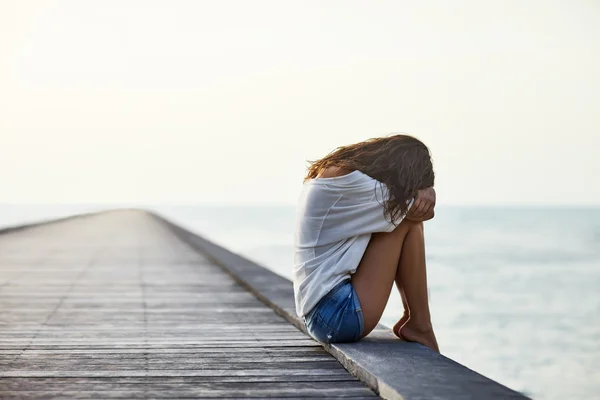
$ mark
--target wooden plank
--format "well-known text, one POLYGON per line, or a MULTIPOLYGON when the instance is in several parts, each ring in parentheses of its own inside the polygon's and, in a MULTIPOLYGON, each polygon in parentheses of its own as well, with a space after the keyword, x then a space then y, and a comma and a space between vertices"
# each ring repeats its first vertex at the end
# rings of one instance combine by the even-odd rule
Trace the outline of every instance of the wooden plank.
POLYGON ((58 360, 54 359, 44 360, 19 359, 11 361, 0 363, 0 367, 4 372, 23 371, 34 371, 55 372, 68 371, 74 369, 102 371, 106 370, 110 371, 117 370, 121 371, 128 370, 171 370, 192 369, 197 371, 202 370, 221 370, 228 369, 232 371, 242 370, 251 371, 261 369, 269 369, 276 368, 282 370, 327 369, 334 369, 338 367, 336 360, 307 360, 291 364, 287 361, 277 360, 266 360, 259 358, 249 361, 200 359, 174 360, 138 359, 106 359, 86 360, 78 359, 58 360))
POLYGON ((259 357, 254 353, 245 353, 243 357, 230 353, 224 355, 214 356, 203 358, 197 354, 175 355, 167 355, 163 354, 153 355, 149 355, 137 353, 119 354, 78 354, 74 355, 68 354, 54 355, 50 356, 46 355, 37 355, 34 357, 25 353, 16 359, 14 355, 8 356, 0 356, 0 365, 14 368, 19 363, 29 365, 43 365, 47 364, 51 367, 56 367, 62 365, 74 365, 71 363, 80 363, 87 362, 91 364, 100 364, 107 365, 111 363, 122 364, 134 363, 139 360, 149 364, 154 362, 160 363, 205 364, 204 365, 234 363, 238 364, 249 363, 287 363, 303 363, 312 362, 333 361, 325 354, 321 354, 309 356, 304 354, 298 354, 294 356, 285 355, 273 356, 263 355, 259 357))
POLYGON ((157 390, 159 391, 148 390, 122 391, 124 390, 112 391, 37 391, 0 392, 0 399, 39 399, 58 398, 81 399, 136 399, 159 398, 253 398, 285 398, 303 396, 299 398, 351 398, 358 397, 363 398, 373 393, 368 389, 364 387, 357 389, 347 388, 323 390, 319 388, 315 389, 305 389, 301 387, 285 389, 280 388, 270 389, 254 389, 242 390, 234 388, 219 390, 187 388, 180 388, 174 391, 157 390))
MULTIPOLYGON (((53 378, 49 379, 41 378, 10 378, 0 379, 0 392, 19 394, 24 391, 46 393, 56 391, 100 391, 107 392, 114 391, 134 393, 147 391, 176 393, 182 389, 189 389, 205 391, 212 390, 227 391, 228 396, 232 395, 231 390, 239 389, 249 392, 262 389, 275 389, 294 390, 295 396, 302 395, 302 391, 319 389, 323 395, 329 390, 350 389, 363 396, 371 394, 366 391, 363 385, 355 380, 349 380, 342 376, 333 376, 328 379, 317 376, 301 376, 289 378, 284 376, 277 377, 247 377, 243 379, 236 377, 221 377, 217 383, 210 377, 180 378, 62 378, 53 378)), ((345 395, 357 395, 347 390, 345 395)))
POLYGON ((120 382, 105 379, 101 381, 88 379, 87 381, 71 382, 67 379, 60 380, 50 380, 38 385, 28 386, 34 381, 16 383, 12 380, 12 386, 0 381, 0 392, 12 390, 27 391, 73 391, 77 390, 86 391, 137 391, 141 392, 163 390, 173 392, 181 389, 201 392, 231 390, 247 392, 251 390, 270 391, 296 390, 296 395, 300 395, 306 391, 320 390, 324 394, 342 389, 357 391, 362 395, 366 394, 364 386, 360 382, 354 381, 305 381, 299 386, 298 382, 282 381, 263 382, 259 381, 250 382, 240 381, 211 381, 207 380, 190 382, 174 382, 150 380, 146 380, 142 383, 120 382))
POLYGON ((265 348, 296 347, 317 347, 321 348, 319 344, 311 339, 302 340, 286 341, 282 340, 269 342, 250 341, 242 342, 227 342, 198 344, 197 342, 191 343, 168 343, 164 342, 158 343, 140 344, 139 341, 131 344, 125 343, 98 344, 82 343, 78 345, 70 343, 66 345, 39 345, 31 344, 25 349, 21 346, 16 344, 4 344, 0 343, 0 352, 5 349, 10 350, 18 349, 27 350, 56 350, 60 349, 65 350, 69 349, 76 350, 82 350, 86 349, 91 350, 111 349, 117 351, 131 349, 137 349, 137 351, 149 351, 153 349, 179 349, 188 351, 191 349, 213 349, 217 347, 225 349, 252 348, 256 348, 260 349, 265 348))
POLYGON ((164 357, 184 355, 185 356, 194 356, 227 357, 227 355, 238 355, 242 356, 245 354, 260 353, 264 355, 275 356, 300 355, 305 354, 310 356, 312 354, 329 355, 321 346, 315 345, 310 347, 294 346, 286 347, 228 347, 182 348, 178 349, 169 347, 155 348, 143 348, 134 346, 118 349, 110 348, 106 349, 84 348, 75 349, 71 348, 64 349, 56 348, 42 350, 28 349, 25 352, 23 349, 13 350, 3 350, 1 354, 22 354, 22 356, 42 356, 63 355, 70 355, 74 356, 83 355, 105 354, 110 355, 127 355, 134 354, 146 356, 146 355, 159 354, 164 357))
POLYGON ((331 368, 331 365, 321 369, 314 368, 310 369, 287 369, 283 370, 266 368, 249 370, 239 369, 230 369, 228 365, 226 369, 185 370, 164 370, 158 369, 148 370, 144 368, 136 370, 110 371, 100 371, 92 369, 83 371, 79 370, 47 371, 29 371, 25 370, 13 371, 0 371, 0 378, 33 377, 49 378, 54 377, 58 378, 79 377, 91 378, 92 377, 195 377, 211 377, 215 378, 225 376, 249 377, 260 376, 285 376, 308 375, 323 375, 327 376, 336 375, 349 376, 348 372, 342 368, 331 368))
MULTIPOLYGON (((55 385, 58 387, 61 385, 81 385, 81 387, 97 384, 118 385, 163 383, 168 384, 173 384, 194 385, 198 383, 209 382, 215 382, 215 378, 211 376, 196 376, 188 377, 176 376, 170 377, 166 376, 152 377, 76 377, 57 378, 55 377, 45 378, 15 377, 5 378, 0 378, 0 390, 7 390, 23 389, 35 391, 42 390, 50 385, 55 385)), ((357 382, 354 378, 346 374, 304 375, 299 374, 291 376, 284 375, 270 376, 220 376, 218 382, 242 383, 255 382, 357 382)))

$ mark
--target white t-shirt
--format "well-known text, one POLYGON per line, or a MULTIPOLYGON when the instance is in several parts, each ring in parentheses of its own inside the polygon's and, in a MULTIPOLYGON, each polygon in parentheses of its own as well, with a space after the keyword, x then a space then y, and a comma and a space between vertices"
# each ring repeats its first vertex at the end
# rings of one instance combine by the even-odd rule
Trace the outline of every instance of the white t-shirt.
POLYGON ((293 275, 296 306, 297 314, 302 318, 334 287, 355 272, 374 232, 391 232, 402 219, 393 223, 386 219, 383 205, 387 195, 387 186, 357 170, 346 175, 335 177, 310 179, 305 182, 298 206, 295 237, 295 251, 293 275))

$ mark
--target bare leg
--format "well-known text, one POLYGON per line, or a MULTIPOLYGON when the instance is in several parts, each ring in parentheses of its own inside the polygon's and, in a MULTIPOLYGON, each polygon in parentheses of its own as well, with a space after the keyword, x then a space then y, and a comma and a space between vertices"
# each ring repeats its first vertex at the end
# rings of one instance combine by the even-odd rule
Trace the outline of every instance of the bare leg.
POLYGON ((356 272, 352 277, 352 281, 359 298, 365 322, 364 336, 371 332, 379 321, 389 298, 394 281, 400 282, 401 292, 405 306, 405 312, 410 313, 403 318, 402 325, 395 329, 395 333, 405 340, 417 341, 439 352, 431 327, 427 297, 423 228, 423 224, 404 220, 392 233, 374 233, 356 272))
POLYGON ((389 298, 399 264, 402 247, 404 240, 411 228, 415 226, 414 222, 403 220, 395 230, 389 233, 374 233, 356 271, 352 276, 352 283, 358 295, 364 318, 364 337, 375 328, 379 321, 389 298))
POLYGON ((405 314, 394 327, 394 333, 401 338, 408 341, 416 341, 439 352, 437 341, 432 326, 428 300, 426 266, 423 225, 419 224, 409 231, 404 241, 395 281, 400 291, 405 309, 405 314))

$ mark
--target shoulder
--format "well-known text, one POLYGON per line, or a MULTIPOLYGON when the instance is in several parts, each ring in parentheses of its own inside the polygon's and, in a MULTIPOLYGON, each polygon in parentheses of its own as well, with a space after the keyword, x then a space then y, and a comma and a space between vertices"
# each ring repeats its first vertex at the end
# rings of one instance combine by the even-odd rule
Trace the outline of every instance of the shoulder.
POLYGON ((353 171, 347 168, 334 166, 331 166, 322 171, 322 172, 319 176, 319 178, 328 178, 337 177, 341 176, 346 175, 352 172, 353 171))

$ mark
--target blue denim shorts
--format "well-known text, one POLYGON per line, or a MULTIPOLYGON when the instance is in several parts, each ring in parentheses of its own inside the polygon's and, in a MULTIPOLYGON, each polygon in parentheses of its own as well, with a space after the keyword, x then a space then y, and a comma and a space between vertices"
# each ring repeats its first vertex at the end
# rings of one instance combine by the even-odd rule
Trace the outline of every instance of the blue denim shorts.
POLYGON ((358 341, 361 337, 364 330, 364 320, 358 296, 352 284, 350 278, 338 284, 324 297, 320 300, 317 304, 305 317, 305 323, 308 331, 311 336, 318 341, 324 343, 334 343, 358 341))

